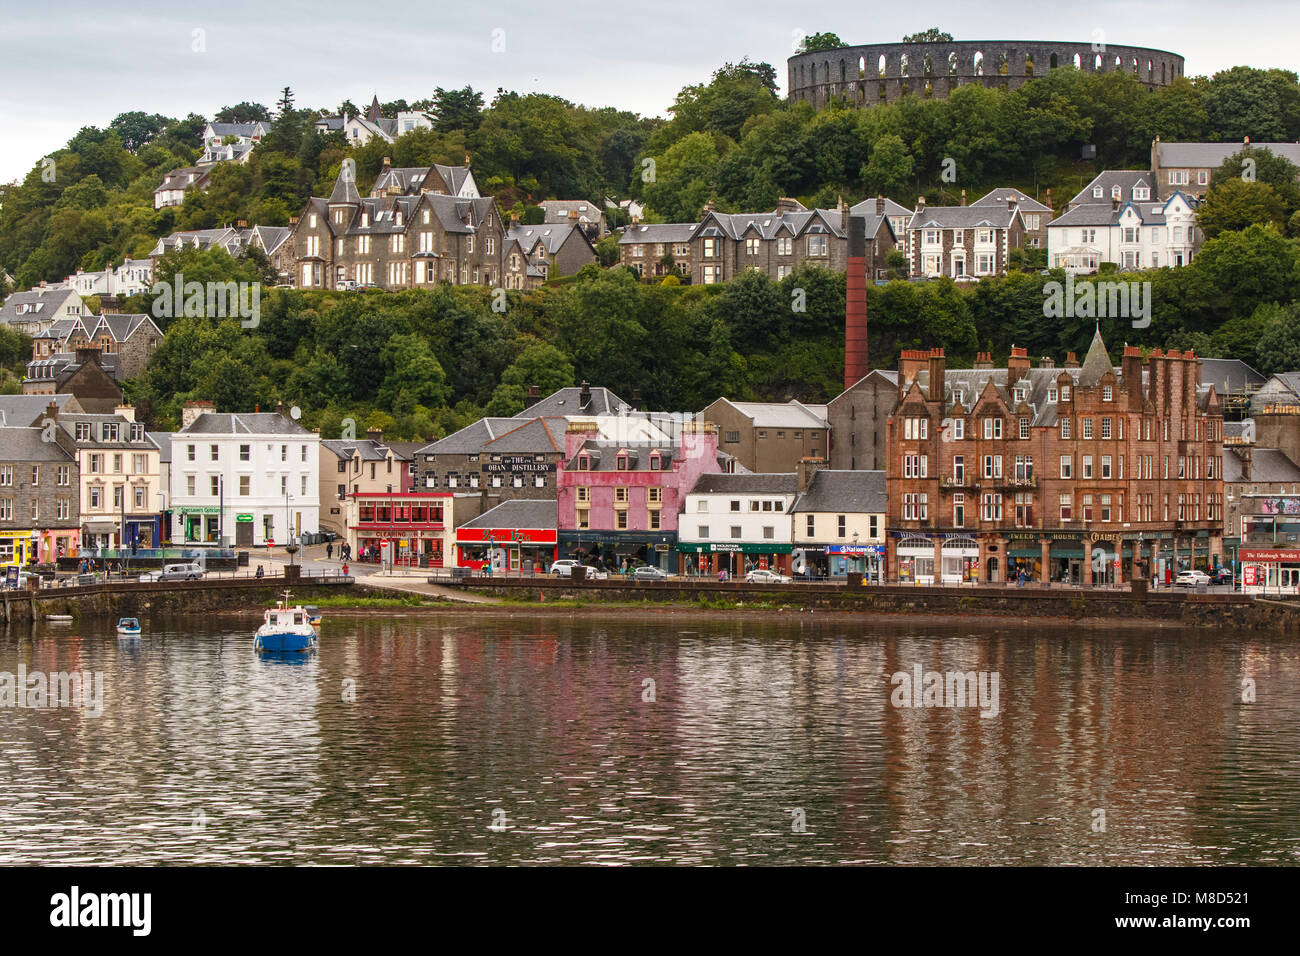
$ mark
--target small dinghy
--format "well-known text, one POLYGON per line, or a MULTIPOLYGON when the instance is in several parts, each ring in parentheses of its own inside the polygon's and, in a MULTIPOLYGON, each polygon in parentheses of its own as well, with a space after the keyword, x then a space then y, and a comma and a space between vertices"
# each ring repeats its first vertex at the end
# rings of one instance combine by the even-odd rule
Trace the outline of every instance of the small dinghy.
POLYGON ((45 618, 48 624, 72 624, 74 619, 72 615, 58 614, 48 614, 45 618))
POLYGON ((116 629, 117 634, 122 637, 139 637, 142 631, 138 619, 131 617, 123 617, 117 622, 116 629))

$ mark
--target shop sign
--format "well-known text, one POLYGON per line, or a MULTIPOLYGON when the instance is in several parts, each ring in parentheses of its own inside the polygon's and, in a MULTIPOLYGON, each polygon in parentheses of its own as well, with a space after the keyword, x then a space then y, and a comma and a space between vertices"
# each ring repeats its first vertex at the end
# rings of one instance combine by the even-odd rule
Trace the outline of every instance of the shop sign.
POLYGON ((1249 561, 1285 563, 1300 563, 1300 549, 1240 549, 1239 558, 1242 562, 1249 561))
POLYGON ((237 514, 235 517, 236 521, 240 523, 245 523, 252 522, 254 518, 253 514, 237 514))

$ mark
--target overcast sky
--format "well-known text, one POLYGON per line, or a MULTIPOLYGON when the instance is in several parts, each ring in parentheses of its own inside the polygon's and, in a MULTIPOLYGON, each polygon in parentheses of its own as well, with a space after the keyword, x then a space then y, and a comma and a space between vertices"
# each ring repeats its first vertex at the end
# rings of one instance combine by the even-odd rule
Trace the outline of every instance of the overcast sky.
POLYGON ((361 106, 377 93, 381 100, 426 98, 435 87, 474 86, 489 103, 496 88, 554 93, 576 102, 662 116, 681 86, 705 80, 719 64, 747 57, 776 65, 781 84, 796 33, 830 31, 849 43, 895 42, 905 34, 936 25, 960 40, 1007 39, 1091 41, 1098 30, 1110 44, 1158 47, 1184 55, 1189 77, 1240 64, 1297 69, 1300 4, 1293 0, 1124 0, 1050 8, 1023 0, 937 0, 927 6, 847 3, 819 5, 820 12, 778 0, 497 2, 314 3, 225 0, 204 3, 59 0, 36 4, 2 0, 0 27, 0 183, 19 178, 84 125, 105 126, 119 113, 134 110, 177 116, 195 112, 209 117, 222 106, 250 99, 272 107, 282 86, 292 86, 298 106, 333 107, 347 98, 361 106))

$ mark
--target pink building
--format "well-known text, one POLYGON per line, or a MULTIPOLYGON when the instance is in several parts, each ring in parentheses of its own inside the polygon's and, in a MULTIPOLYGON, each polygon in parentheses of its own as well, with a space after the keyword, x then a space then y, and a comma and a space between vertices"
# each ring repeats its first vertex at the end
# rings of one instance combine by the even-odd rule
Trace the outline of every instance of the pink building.
POLYGON ((557 519, 560 557, 576 557, 609 567, 645 563, 671 570, 681 504, 701 474, 729 471, 729 458, 719 458, 715 425, 691 421, 672 423, 676 437, 648 441, 640 435, 622 440, 604 438, 596 421, 571 420, 565 434, 565 456, 557 466, 557 519))

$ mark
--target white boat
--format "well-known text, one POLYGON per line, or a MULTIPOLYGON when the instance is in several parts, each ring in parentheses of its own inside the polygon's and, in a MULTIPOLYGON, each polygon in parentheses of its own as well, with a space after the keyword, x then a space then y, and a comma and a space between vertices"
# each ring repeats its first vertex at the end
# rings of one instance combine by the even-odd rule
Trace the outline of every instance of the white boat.
POLYGON ((316 629, 311 622, 311 618, 304 606, 291 604, 290 592, 286 591, 282 600, 278 601, 276 607, 265 610, 263 625, 256 632, 255 647, 258 651, 273 652, 307 652, 315 649, 318 641, 316 629))

